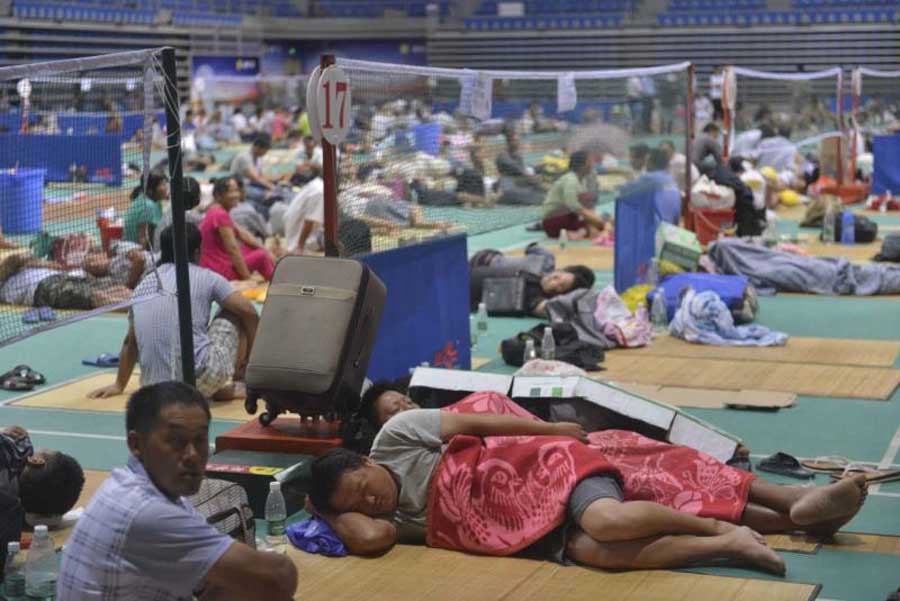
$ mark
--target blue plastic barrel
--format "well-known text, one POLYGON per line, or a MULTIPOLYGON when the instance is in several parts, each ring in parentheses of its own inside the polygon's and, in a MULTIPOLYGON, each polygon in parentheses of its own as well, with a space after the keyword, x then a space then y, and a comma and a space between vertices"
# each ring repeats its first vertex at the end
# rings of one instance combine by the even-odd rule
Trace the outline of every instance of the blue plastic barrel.
POLYGON ((13 173, 8 171, 0 172, 0 223, 5 234, 33 234, 42 231, 42 212, 45 169, 18 169, 13 173))
POLYGON ((439 153, 440 147, 440 140, 442 128, 440 123, 417 124, 414 128, 415 147, 417 151, 423 152, 435 156, 439 153))

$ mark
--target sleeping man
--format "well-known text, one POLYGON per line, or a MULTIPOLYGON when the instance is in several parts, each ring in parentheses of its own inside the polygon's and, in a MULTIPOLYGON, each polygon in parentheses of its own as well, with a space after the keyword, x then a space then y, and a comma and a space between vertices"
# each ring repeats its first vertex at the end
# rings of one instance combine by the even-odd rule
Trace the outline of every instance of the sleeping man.
POLYGON ((784 574, 784 563, 759 534, 801 530, 820 537, 830 537, 858 512, 866 496, 865 477, 851 478, 825 487, 809 488, 773 485, 697 451, 648 439, 630 431, 610 430, 588 434, 577 424, 540 422, 504 396, 494 393, 476 393, 443 410, 413 409, 399 412, 381 428, 368 458, 343 449, 332 450, 313 462, 310 502, 355 555, 383 554, 398 542, 415 543, 478 554, 541 557, 611 569, 650 569, 680 567, 717 559, 733 559, 776 574, 784 574))

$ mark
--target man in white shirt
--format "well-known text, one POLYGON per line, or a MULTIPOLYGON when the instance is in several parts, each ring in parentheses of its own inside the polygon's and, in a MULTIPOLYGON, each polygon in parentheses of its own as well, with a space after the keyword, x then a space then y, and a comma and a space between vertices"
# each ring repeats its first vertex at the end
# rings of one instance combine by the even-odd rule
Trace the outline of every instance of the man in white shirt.
POLYGON ((709 78, 710 88, 710 97, 712 101, 714 110, 713 115, 713 120, 717 121, 721 121, 724 116, 722 100, 724 79, 722 68, 716 68, 709 78))

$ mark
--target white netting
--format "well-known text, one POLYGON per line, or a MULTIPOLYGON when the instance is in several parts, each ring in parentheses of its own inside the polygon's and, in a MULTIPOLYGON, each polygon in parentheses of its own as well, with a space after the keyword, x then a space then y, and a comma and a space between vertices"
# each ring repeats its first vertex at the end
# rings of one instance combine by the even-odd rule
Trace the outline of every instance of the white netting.
MULTIPOLYGON (((611 212, 616 189, 639 174, 647 154, 661 144, 683 162, 687 136, 688 63, 627 70, 553 72, 491 71, 418 67, 340 59, 336 63, 348 75, 352 91, 352 123, 348 137, 340 149, 339 184, 340 241, 347 253, 383 250, 426 239, 444 232, 465 232, 472 235, 540 222, 546 214, 543 205, 554 182, 568 170, 570 154, 583 149, 596 161, 594 176, 582 179, 587 190, 582 202, 599 214, 611 212), (631 147, 639 158, 631 159, 631 147)), ((315 237, 296 223, 319 219, 321 214, 295 200, 285 223, 287 248, 302 244, 315 248, 315 237)), ((684 186, 683 165, 676 184, 684 186)))
POLYGON ((854 70, 851 79, 851 118, 850 127, 855 143, 852 147, 855 152, 855 158, 869 150, 873 136, 890 134, 900 129, 900 75, 900 70, 891 71, 879 70, 862 67, 854 70))
POLYGON ((732 78, 731 86, 725 85, 724 103, 730 110, 726 116, 726 127, 730 126, 728 149, 730 154, 755 161, 758 167, 771 167, 781 174, 784 183, 801 176, 804 169, 810 169, 810 158, 819 163, 823 175, 840 178, 843 167, 838 158, 839 154, 846 160, 846 144, 843 126, 842 70, 838 67, 816 72, 777 73, 729 66, 725 71, 726 84, 732 78))
MULTIPOLYGON (((143 276, 154 278, 154 260, 149 244, 168 192, 164 175, 151 175, 151 140, 155 137, 165 151, 164 81, 158 49, 95 57, 0 68, 0 204, 2 228, 0 274, 0 344, 5 344, 43 330, 103 311, 120 309, 146 297, 132 291, 143 276)), ((147 298, 160 293, 159 285, 144 288, 147 298)))

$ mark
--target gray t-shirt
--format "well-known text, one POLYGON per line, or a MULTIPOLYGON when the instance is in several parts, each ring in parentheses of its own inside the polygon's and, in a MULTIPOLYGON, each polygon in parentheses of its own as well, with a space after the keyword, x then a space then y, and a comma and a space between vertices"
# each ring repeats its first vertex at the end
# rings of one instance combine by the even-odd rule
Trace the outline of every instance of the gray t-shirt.
POLYGON ((58 270, 46 268, 25 268, 10 276, 0 287, 0 300, 4 303, 23 306, 32 306, 37 287, 45 278, 63 273, 58 270))
POLYGON ((129 255, 132 251, 138 251, 144 260, 144 269, 141 277, 145 276, 153 270, 154 259, 152 254, 148 251, 146 251, 138 244, 126 241, 117 241, 111 245, 113 256, 110 262, 109 269, 109 277, 115 282, 121 284, 127 284, 131 274, 132 266, 132 262, 129 255))
MULTIPOLYGON (((177 305, 175 268, 174 264, 168 263, 157 268, 164 293, 152 299, 137 303, 132 307, 130 317, 133 324, 138 347, 142 386, 175 379, 178 375, 180 348, 177 305)), ((230 283, 220 275, 210 270, 191 264, 189 270, 195 363, 197 370, 202 370, 207 364, 208 349, 210 342, 207 330, 209 324, 213 301, 220 305, 235 291, 230 283)), ((133 293, 135 299, 155 294, 158 286, 157 278, 153 273, 142 280, 133 293)))
POLYGON ((431 478, 441 459, 443 448, 441 437, 441 411, 436 409, 414 409, 397 414, 384 425, 374 441, 369 457, 376 463, 386 468, 397 478, 400 486, 398 508, 390 520, 397 526, 402 542, 421 542, 425 541, 428 492, 431 478))
POLYGON ((233 159, 230 165, 230 172, 246 181, 249 173, 256 168, 256 162, 253 157, 251 151, 247 149, 247 151, 237 154, 233 159))

